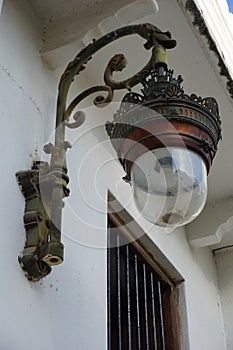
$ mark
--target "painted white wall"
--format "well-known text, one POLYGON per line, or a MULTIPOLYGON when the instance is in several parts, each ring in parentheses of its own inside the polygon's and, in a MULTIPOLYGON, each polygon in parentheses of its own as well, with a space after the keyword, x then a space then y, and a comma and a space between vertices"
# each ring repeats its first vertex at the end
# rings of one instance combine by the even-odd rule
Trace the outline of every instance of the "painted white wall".
POLYGON ((76 245, 64 236, 63 241, 66 246, 65 264, 57 267, 49 277, 38 283, 30 283, 24 276, 18 264, 17 257, 24 247, 25 234, 23 223, 24 199, 16 182, 15 173, 20 170, 28 169, 31 165, 31 160, 37 158, 37 147, 39 153, 54 125, 54 110, 57 85, 53 72, 49 71, 42 63, 39 52, 41 41, 37 34, 40 25, 32 14, 28 12, 26 7, 22 7, 22 2, 5 0, 0 20, 0 83, 1 137, 1 156, 2 162, 0 207, 1 215, 0 226, 2 241, 0 248, 0 265, 2 282, 0 289, 0 349, 8 350, 55 349, 59 350, 80 348, 86 350, 94 348, 102 350, 106 348, 106 308, 105 303, 106 289, 106 255, 104 251, 76 245))
POLYGON ((233 197, 229 197, 224 199, 206 204, 204 209, 198 217, 197 219, 190 223, 187 227, 187 234, 189 242, 193 247, 197 247, 211 246, 211 249, 230 244, 232 244, 231 239, 232 238, 233 220, 232 212, 233 208, 233 197), (208 222, 208 225, 205 224, 208 222))
MULTIPOLYGON (((108 142, 99 143, 95 135, 103 131, 103 121, 111 110, 107 109, 99 111, 85 103, 89 118, 86 123, 78 130, 68 132, 67 137, 74 145, 67 155, 71 178, 71 195, 66 201, 62 239, 65 246, 65 263, 54 268, 52 274, 40 282, 31 283, 26 280, 17 262, 17 256, 23 248, 25 235, 23 221, 24 200, 15 181, 15 171, 29 168, 33 159, 37 158, 44 143, 48 141, 53 129, 56 88, 56 74, 43 65, 39 52, 41 41, 37 34, 40 24, 27 9, 19 5, 16 0, 5 0, 0 21, 0 82, 1 86, 0 105, 2 125, 1 129, 2 173, 0 206, 1 210, 0 228, 2 233, 0 249, 1 287, 0 310, 0 349, 9 350, 37 350, 42 349, 61 350, 65 348, 72 350, 79 348, 85 350, 95 349, 99 350, 106 349, 106 334, 107 330, 106 311, 106 275, 106 222, 107 192, 109 188, 122 204, 154 241, 185 279, 186 298, 188 315, 188 325, 191 350, 221 350, 225 349, 221 315, 217 274, 212 256, 208 248, 194 249, 188 245, 184 228, 168 235, 161 229, 156 229, 139 217, 132 200, 130 187, 119 179, 124 175, 108 142)), ((82 86, 88 83, 83 81, 82 86)))
POLYGON ((232 327, 233 321, 233 281, 232 277, 233 273, 233 251, 232 247, 231 247, 215 251, 215 256, 217 267, 219 279, 219 284, 222 304, 224 324, 225 328, 226 336, 227 349, 230 350, 232 349, 233 339, 232 327))

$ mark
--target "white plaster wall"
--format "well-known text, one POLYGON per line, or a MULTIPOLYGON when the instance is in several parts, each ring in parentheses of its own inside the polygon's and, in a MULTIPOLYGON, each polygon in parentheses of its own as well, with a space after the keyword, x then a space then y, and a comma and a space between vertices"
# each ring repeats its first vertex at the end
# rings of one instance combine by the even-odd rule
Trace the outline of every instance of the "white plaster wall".
POLYGON ((232 325, 233 323, 233 277, 232 279, 233 273, 233 251, 232 247, 231 247, 216 251, 215 256, 217 267, 219 279, 219 283, 221 298, 223 313, 224 324, 225 328, 226 336, 227 349, 230 350, 232 349, 233 339, 232 325))
POLYGON ((186 240, 185 231, 181 229, 169 235, 151 226, 138 216, 131 197, 130 187, 120 180, 124 173, 118 163, 111 156, 111 149, 108 143, 100 144, 95 135, 100 127, 102 133, 106 113, 112 112, 107 109, 99 111, 86 107, 89 117, 86 123, 78 130, 68 132, 67 137, 73 144, 73 148, 68 155, 69 172, 71 176, 71 196, 66 200, 62 238, 65 246, 65 263, 54 268, 52 274, 39 283, 31 283, 26 280, 17 262, 17 256, 23 248, 25 234, 22 221, 24 206, 24 200, 15 181, 15 171, 30 168, 32 158, 37 158, 37 151, 47 140, 52 131, 56 89, 55 75, 42 64, 39 53, 40 40, 37 34, 40 24, 15 0, 5 0, 0 22, 0 82, 1 86, 0 105, 2 126, 1 131, 2 173, 0 206, 1 214, 0 226, 1 230, 0 261, 1 276, 0 321, 0 349, 9 350, 69 349, 96 350, 106 349, 106 295, 106 228, 106 196, 109 188, 155 242, 185 279, 186 298, 188 315, 188 325, 191 350, 225 350, 219 301, 217 274, 212 256, 208 248, 197 250, 191 249, 186 240))
POLYGON ((105 304, 106 268, 106 259, 105 252, 75 245, 64 236, 63 241, 66 246, 65 264, 57 267, 49 277, 38 283, 30 283, 24 276, 18 264, 17 257, 24 247, 25 234, 23 223, 24 199, 17 185, 15 177, 16 171, 30 168, 32 159, 37 158, 37 147, 39 154, 54 124, 54 112, 56 89, 57 83, 52 72, 42 63, 39 52, 41 44, 39 32, 40 26, 33 14, 28 12, 22 1, 5 0, 0 21, 0 71, 1 155, 2 163, 0 191, 0 210, 1 214, 0 227, 1 234, 0 257, 1 282, 0 291, 0 350, 9 350, 54 349, 59 350, 70 349, 105 349, 106 337, 106 308, 105 304), (45 124, 49 130, 45 132, 45 124))

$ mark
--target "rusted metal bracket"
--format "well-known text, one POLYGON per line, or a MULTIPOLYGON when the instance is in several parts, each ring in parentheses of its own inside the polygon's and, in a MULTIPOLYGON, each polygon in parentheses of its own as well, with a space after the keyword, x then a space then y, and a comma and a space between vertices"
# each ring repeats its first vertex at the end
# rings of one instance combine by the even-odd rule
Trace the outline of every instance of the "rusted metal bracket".
POLYGON ((34 162, 31 170, 23 171, 18 172, 16 175, 18 183, 25 198, 24 224, 26 232, 26 240, 24 249, 22 254, 18 259, 21 266, 24 271, 27 278, 32 281, 37 281, 47 275, 51 272, 51 266, 59 264, 63 261, 63 244, 59 241, 60 233, 58 228, 52 223, 50 215, 51 201, 51 194, 54 187, 59 187, 63 189, 64 196, 68 196, 67 182, 68 184, 68 176, 63 172, 59 172, 54 170, 49 167, 48 163, 44 162, 34 162), (54 239, 56 232, 58 239, 54 239))

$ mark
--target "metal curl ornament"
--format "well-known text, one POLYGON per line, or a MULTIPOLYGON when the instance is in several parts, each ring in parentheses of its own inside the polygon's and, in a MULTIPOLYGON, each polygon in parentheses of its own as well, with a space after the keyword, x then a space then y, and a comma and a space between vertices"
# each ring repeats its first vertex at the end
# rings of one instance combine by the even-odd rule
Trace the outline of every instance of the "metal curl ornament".
POLYGON ((74 122, 69 122, 69 120, 65 120, 64 122, 66 127, 68 127, 70 129, 75 129, 79 127, 85 122, 86 118, 86 114, 82 111, 77 111, 73 116, 74 122))
POLYGON ((73 115, 73 119, 76 121, 72 123, 70 122, 69 121, 72 113, 79 103, 92 94, 100 91, 104 91, 108 92, 107 98, 101 95, 97 96, 94 100, 94 104, 98 107, 106 106, 108 104, 113 100, 113 95, 114 97, 113 91, 110 87, 106 86, 96 86, 90 88, 86 90, 80 94, 75 98, 73 100, 68 107, 65 112, 64 121, 65 126, 66 126, 71 129, 77 128, 78 127, 82 125, 85 120, 85 113, 82 111, 78 111, 73 115))

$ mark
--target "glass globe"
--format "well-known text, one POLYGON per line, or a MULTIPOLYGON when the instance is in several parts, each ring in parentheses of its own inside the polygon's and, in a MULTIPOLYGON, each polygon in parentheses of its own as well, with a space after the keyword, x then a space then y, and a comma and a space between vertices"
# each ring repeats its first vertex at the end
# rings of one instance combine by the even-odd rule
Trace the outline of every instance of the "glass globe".
POLYGON ((196 218, 202 210, 205 204, 207 196, 207 172, 205 164, 201 157, 195 153, 189 150, 180 148, 169 147, 167 148, 161 148, 146 152, 136 159, 131 170, 131 176, 134 198, 136 206, 144 218, 153 223, 159 226, 173 228, 187 224, 196 218))

